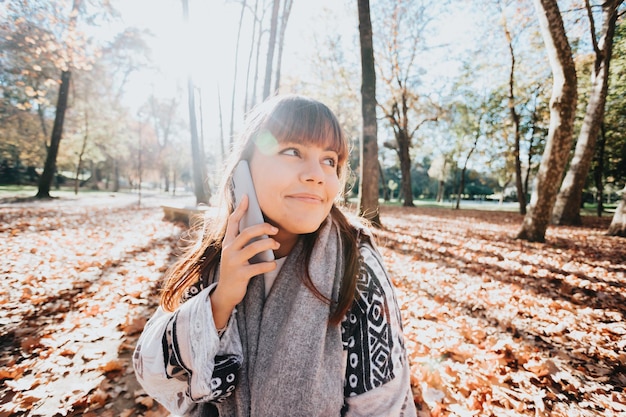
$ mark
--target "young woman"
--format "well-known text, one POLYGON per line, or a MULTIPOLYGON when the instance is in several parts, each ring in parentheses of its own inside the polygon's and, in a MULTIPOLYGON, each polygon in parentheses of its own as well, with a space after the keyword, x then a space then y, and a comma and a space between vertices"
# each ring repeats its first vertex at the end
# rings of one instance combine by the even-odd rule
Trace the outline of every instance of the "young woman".
POLYGON ((347 175, 348 144, 333 113, 320 102, 298 95, 272 98, 258 107, 247 119, 247 128, 239 140, 223 182, 223 215, 206 222, 196 242, 168 272, 159 307, 141 335, 133 358, 136 375, 145 390, 174 414, 250 417, 305 416, 415 416, 400 315, 391 282, 369 232, 360 224, 349 220, 336 206, 347 175), (230 183, 235 164, 247 159, 265 223, 239 231, 239 224, 249 204, 246 196, 235 208, 230 183), (248 259, 265 250, 273 250, 276 261, 252 263, 248 259), (248 242, 265 234, 270 238, 248 242))

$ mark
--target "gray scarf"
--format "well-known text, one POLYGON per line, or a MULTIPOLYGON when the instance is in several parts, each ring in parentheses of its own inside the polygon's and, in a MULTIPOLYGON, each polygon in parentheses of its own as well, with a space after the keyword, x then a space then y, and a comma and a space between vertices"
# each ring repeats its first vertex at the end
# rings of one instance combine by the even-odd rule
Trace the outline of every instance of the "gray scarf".
MULTIPOLYGON (((233 395, 217 406, 221 417, 339 416, 343 403, 343 382, 344 374, 343 351, 340 325, 328 325, 331 306, 317 298, 302 282, 304 256, 302 238, 290 253, 276 279, 266 300, 263 277, 255 277, 250 281, 246 296, 237 309, 237 322, 243 348, 244 361, 238 385, 233 395)), ((336 302, 344 271, 341 244, 338 229, 329 216, 320 228, 309 265, 309 273, 313 283, 320 292, 336 302)))

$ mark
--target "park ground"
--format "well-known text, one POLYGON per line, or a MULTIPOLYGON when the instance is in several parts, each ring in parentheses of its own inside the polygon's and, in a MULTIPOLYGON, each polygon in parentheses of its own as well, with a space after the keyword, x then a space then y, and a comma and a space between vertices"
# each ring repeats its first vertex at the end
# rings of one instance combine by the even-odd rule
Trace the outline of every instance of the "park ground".
MULTIPOLYGON (((626 239, 604 235, 611 218, 585 217, 583 227, 549 227, 545 243, 531 243, 513 239, 523 217, 511 211, 465 209, 452 211, 449 207, 381 207, 382 229, 375 235, 397 289, 398 302, 402 311, 414 393, 420 416, 626 416, 626 239)), ((130 361, 132 349, 143 326, 156 307, 160 280, 174 258, 184 225, 165 220, 160 205, 187 205, 194 200, 150 195, 96 193, 66 194, 49 201, 34 201, 26 195, 0 195, 0 416, 168 416, 167 412, 143 392, 135 380, 130 361)))

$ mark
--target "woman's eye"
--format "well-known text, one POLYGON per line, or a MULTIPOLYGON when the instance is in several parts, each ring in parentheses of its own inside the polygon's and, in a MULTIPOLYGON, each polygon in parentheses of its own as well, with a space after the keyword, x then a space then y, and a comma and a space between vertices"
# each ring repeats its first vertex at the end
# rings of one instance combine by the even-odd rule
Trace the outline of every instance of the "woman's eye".
POLYGON ((294 156, 300 156, 300 152, 297 149, 293 148, 289 148, 287 149, 286 149, 281 152, 283 155, 294 156))
POLYGON ((324 158, 323 163, 331 167, 336 167, 337 163, 337 162, 336 158, 332 157, 326 157, 328 158, 324 158))

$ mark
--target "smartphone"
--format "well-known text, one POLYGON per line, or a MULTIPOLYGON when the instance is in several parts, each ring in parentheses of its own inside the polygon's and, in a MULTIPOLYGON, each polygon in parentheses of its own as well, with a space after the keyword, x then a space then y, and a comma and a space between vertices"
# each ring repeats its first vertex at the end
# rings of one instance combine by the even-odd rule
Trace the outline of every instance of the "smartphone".
MULTIPOLYGON (((248 208, 239 224, 239 232, 248 227, 265 222, 257 198, 248 164, 246 160, 241 160, 237 165, 233 173, 232 180, 232 188, 234 195, 236 206, 240 204, 243 195, 248 195, 248 208)), ((250 263, 268 262, 274 260, 274 255, 272 250, 268 250, 259 253, 249 260, 250 263)), ((267 234, 253 239, 247 244, 249 244, 259 239, 268 238, 267 234)))

